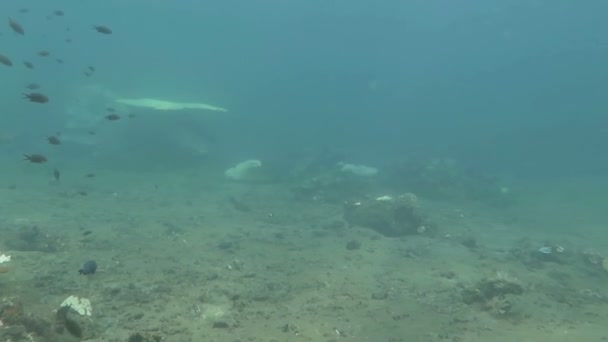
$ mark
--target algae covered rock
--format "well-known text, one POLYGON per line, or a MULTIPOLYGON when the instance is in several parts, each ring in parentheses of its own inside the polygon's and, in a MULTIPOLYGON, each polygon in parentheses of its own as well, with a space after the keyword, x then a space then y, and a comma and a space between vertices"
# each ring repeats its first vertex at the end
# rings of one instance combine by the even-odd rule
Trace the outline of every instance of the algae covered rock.
POLYGON ((388 196, 384 196, 363 201, 353 202, 346 203, 344 209, 344 219, 351 225, 364 227, 372 229, 385 236, 391 237, 395 237, 414 234, 425 234, 429 232, 430 225, 426 217, 421 212, 421 210, 418 206, 416 196, 412 194, 407 194, 394 198, 388 196))
POLYGON ((463 302, 470 305, 476 305, 495 316, 500 317, 510 313, 512 308, 512 303, 511 296, 516 295, 518 296, 524 294, 524 287, 518 280, 504 273, 497 272, 495 276, 482 279, 472 287, 464 289, 462 296, 463 302))

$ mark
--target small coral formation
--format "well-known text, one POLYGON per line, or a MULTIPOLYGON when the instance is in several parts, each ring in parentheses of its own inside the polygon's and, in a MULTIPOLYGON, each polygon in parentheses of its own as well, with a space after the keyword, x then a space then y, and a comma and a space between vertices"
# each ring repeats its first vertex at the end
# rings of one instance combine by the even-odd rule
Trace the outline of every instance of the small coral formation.
POLYGON ((374 230, 383 235, 390 237, 395 237, 416 234, 428 234, 431 226, 426 217, 422 214, 420 209, 417 205, 417 200, 415 195, 409 193, 395 198, 388 196, 383 196, 373 199, 362 201, 346 203, 344 209, 344 218, 350 225, 366 227, 374 230))
POLYGON ((478 305, 482 310, 487 311, 493 315, 498 316, 503 316, 511 312, 512 306, 511 302, 508 297, 511 295, 520 295, 524 293, 524 288, 518 280, 503 273, 498 272, 495 276, 483 279, 474 286, 470 288, 465 289, 462 295, 463 300, 466 304, 473 305, 478 305))

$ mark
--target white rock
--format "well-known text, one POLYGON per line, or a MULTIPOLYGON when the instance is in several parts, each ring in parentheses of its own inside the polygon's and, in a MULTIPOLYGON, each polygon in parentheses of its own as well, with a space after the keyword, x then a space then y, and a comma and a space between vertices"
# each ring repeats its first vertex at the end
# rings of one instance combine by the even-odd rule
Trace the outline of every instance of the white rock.
POLYGON ((0 257, 0 264, 5 263, 11 261, 11 256, 3 254, 1 254, 0 257))
POLYGON ((364 165, 353 164, 343 163, 339 163, 342 172, 346 172, 354 174, 360 176, 367 176, 367 177, 376 175, 378 173, 378 169, 376 168, 364 165))
POLYGON ((252 159, 244 161, 229 169, 224 172, 225 177, 231 180, 243 180, 247 178, 247 177, 253 169, 256 169, 262 166, 262 161, 252 159))
POLYGON ((61 303, 60 307, 66 307, 66 306, 71 308, 79 314, 82 315, 91 316, 92 312, 92 308, 90 300, 86 298, 80 298, 76 296, 72 295, 67 298, 61 303))

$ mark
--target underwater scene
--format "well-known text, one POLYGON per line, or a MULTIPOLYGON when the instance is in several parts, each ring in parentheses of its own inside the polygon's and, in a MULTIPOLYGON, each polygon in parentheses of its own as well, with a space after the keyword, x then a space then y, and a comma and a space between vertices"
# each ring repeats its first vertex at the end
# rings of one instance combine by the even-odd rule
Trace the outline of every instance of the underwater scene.
POLYGON ((608 1, 524 0, 333 0, 329 1, 123 0, 2 0, 0 12, 0 341, 209 342, 364 342, 581 342, 608 341, 608 22, 608 1))

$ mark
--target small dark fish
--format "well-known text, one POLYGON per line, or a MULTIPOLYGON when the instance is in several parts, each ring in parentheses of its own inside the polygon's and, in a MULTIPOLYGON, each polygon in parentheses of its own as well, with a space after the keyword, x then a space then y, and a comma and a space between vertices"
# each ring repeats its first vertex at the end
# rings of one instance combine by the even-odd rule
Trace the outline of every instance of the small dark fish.
POLYGON ((19 13, 20 13, 24 14, 29 12, 29 9, 25 8, 21 8, 19 11, 19 13))
POLYGON ((96 176, 96 174, 94 173, 89 173, 84 176, 87 178, 95 178, 96 176))
POLYGON ((108 35, 112 34, 112 30, 109 27, 101 25, 95 25, 97 26, 93 26, 93 29, 97 31, 99 33, 108 35))
POLYGON ((70 38, 66 38, 64 41, 67 43, 71 43, 73 40, 70 38))
POLYGON ((42 57, 46 57, 50 56, 50 52, 47 50, 42 50, 37 53, 37 54, 42 57))
POLYGON ((24 30, 22 26, 17 22, 14 20, 10 18, 8 19, 8 23, 11 29, 16 33, 20 35, 24 35, 24 30))
POLYGON ((57 57, 56 62, 59 64, 63 64, 64 62, 62 59, 58 58, 57 57))
POLYGON ((109 114, 105 116, 106 119, 111 121, 115 121, 120 119, 120 116, 116 114, 109 114))
POLYGON ((40 154, 34 154, 28 155, 24 154, 24 160, 28 161, 32 163, 43 164, 47 162, 48 161, 46 157, 40 154))
POLYGON ((92 130, 87 132, 89 133, 87 134, 92 135, 96 135, 96 132, 92 130))
POLYGON ((34 67, 33 63, 32 63, 28 61, 24 61, 23 63, 25 67, 27 67, 29 69, 34 69, 34 67))
POLYGON ((55 169, 54 168, 53 173, 54 178, 58 183, 60 180, 61 175, 59 170, 55 169))
POLYGON ((88 66, 84 71, 85 76, 89 77, 92 76, 95 71, 95 67, 91 66, 88 66))
POLYGON ((93 233, 91 230, 87 230, 82 233, 83 236, 87 236, 93 233))
POLYGON ((29 100, 31 102, 43 104, 41 103, 47 103, 49 100, 49 98, 45 95, 41 93, 40 93, 32 92, 34 93, 24 94, 24 98, 29 100))
POLYGON ((7 56, 0 54, 0 63, 5 65, 8 66, 12 66, 13 64, 12 62, 7 56))
POLYGON ((27 85, 26 88, 32 90, 40 89, 40 85, 36 83, 31 83, 27 85))
POLYGON ((82 269, 79 270, 79 274, 84 275, 90 275, 95 274, 95 273, 97 269, 97 263, 93 260, 89 260, 85 262, 82 268, 82 269))
POLYGON ((60 139, 58 137, 54 136, 51 136, 47 138, 48 143, 52 145, 60 145, 61 143, 60 139))
POLYGON ((89 194, 85 191, 79 191, 76 193, 82 196, 86 196, 89 194))
POLYGON ((54 13, 53 14, 56 16, 64 16, 64 12, 61 10, 56 10, 52 12, 54 13))

